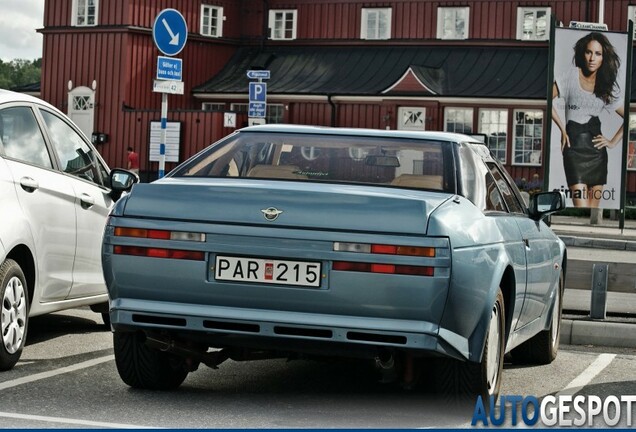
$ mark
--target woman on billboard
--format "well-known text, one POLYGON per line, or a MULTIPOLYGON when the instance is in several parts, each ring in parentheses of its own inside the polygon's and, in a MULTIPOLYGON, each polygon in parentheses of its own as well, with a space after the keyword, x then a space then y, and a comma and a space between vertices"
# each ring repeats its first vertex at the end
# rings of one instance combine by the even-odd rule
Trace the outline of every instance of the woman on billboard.
POLYGON ((564 101, 565 126, 553 103, 552 118, 561 132, 561 148, 566 179, 575 207, 583 207, 598 208, 603 192, 603 186, 607 183, 608 165, 608 151, 623 141, 623 125, 619 128, 613 136, 608 138, 602 134, 599 116, 603 111, 614 112, 623 118, 624 112, 617 76, 620 65, 620 58, 606 36, 598 32, 592 32, 578 40, 574 46, 573 62, 576 67, 564 73, 556 79, 553 85, 553 99, 560 98, 564 101))

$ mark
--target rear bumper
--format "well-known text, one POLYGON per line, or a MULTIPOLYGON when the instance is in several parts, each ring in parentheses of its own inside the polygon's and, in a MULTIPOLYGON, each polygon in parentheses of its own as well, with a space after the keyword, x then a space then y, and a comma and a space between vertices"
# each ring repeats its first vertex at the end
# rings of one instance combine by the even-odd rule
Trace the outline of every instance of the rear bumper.
POLYGON ((263 349, 326 355, 342 355, 354 357, 373 357, 382 349, 394 349, 408 351, 418 356, 432 356, 441 355, 466 360, 467 354, 461 346, 467 346, 467 340, 457 346, 459 335, 453 335, 450 339, 453 343, 440 336, 440 328, 435 324, 420 321, 319 314, 172 303, 131 299, 118 299, 111 302, 110 311, 111 323, 115 331, 144 331, 148 333, 161 333, 170 338, 206 344, 215 348, 233 347, 251 349, 263 349))

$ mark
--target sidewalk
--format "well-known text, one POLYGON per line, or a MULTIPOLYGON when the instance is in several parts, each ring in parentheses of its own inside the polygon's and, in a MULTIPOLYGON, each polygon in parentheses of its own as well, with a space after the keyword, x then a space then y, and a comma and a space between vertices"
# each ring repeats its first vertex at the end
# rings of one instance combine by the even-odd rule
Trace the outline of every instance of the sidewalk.
MULTIPOLYGON (((607 312, 605 320, 592 320, 589 316, 591 297, 591 290, 566 289, 563 302, 564 316, 563 314, 560 342, 566 344, 636 348, 636 292, 607 292, 607 312)), ((619 221, 604 219, 600 225, 591 225, 588 217, 551 216, 551 227, 570 249, 570 259, 587 260, 594 261, 593 255, 602 254, 605 261, 615 262, 619 261, 636 263, 636 220, 626 220, 623 230, 618 229, 619 221)))

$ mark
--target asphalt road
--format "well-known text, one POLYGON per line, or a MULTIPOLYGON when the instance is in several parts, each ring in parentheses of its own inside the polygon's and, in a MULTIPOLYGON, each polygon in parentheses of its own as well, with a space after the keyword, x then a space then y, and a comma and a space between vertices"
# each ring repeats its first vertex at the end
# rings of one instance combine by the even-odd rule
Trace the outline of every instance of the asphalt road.
MULTIPOLYGON (((407 391, 396 386, 379 383, 374 369, 352 361, 301 361, 269 360, 240 363, 228 361, 215 370, 203 366, 189 375, 184 384, 175 392, 153 392, 130 389, 120 380, 113 360, 111 334, 101 323, 101 318, 87 309, 79 309, 31 319, 28 340, 21 360, 13 370, 0 373, 0 425, 4 428, 217 428, 415 428, 424 427, 443 428, 470 427, 474 406, 457 406, 442 400, 437 395, 407 391)), ((539 398, 554 394, 636 395, 636 349, 614 349, 599 347, 566 346, 561 348, 557 360, 549 366, 520 367, 506 364, 501 395, 533 395, 539 398)), ((624 420, 619 426, 627 427, 624 420)))

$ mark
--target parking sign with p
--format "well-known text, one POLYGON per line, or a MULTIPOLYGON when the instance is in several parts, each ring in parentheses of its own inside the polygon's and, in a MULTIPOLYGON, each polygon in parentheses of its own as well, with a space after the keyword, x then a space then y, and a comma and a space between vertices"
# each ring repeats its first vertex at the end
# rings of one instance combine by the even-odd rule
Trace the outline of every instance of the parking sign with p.
POLYGON ((267 90, 266 92, 267 85, 266 83, 258 82, 249 82, 249 102, 266 102, 266 96, 267 90))

